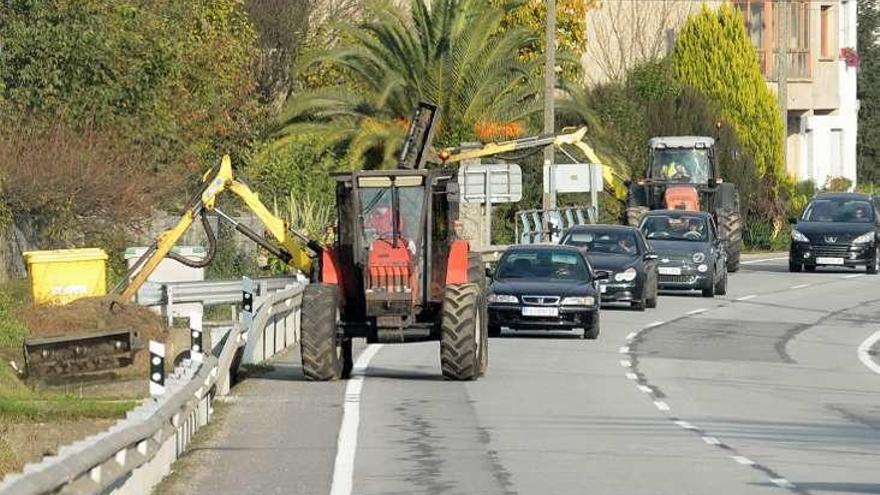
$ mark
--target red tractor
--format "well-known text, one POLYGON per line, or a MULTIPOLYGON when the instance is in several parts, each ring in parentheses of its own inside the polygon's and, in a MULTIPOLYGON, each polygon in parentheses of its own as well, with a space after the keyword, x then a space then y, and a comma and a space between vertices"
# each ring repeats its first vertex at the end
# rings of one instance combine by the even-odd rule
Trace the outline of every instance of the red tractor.
POLYGON ((485 372, 488 362, 488 334, 486 312, 486 277, 479 253, 471 252, 467 241, 456 238, 454 233, 458 210, 458 187, 455 170, 424 168, 429 146, 436 108, 424 105, 417 111, 397 170, 355 172, 336 175, 337 219, 336 243, 321 250, 319 266, 313 272, 313 282, 305 288, 302 304, 301 346, 303 372, 307 379, 319 381, 345 378, 352 368, 352 338, 365 338, 370 343, 403 343, 439 340, 441 368, 444 377, 455 380, 474 380, 485 372))

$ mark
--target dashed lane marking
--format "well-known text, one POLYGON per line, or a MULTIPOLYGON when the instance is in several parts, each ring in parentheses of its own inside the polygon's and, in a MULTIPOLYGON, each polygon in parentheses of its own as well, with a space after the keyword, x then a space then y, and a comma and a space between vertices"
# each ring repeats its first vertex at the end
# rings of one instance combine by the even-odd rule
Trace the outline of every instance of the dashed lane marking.
POLYGON ((629 341, 633 340, 634 338, 638 336, 638 332, 631 332, 626 336, 626 340, 629 341))
POLYGON ((880 339, 880 331, 873 334, 860 344, 857 353, 860 360, 866 367, 875 373, 880 374, 880 365, 871 357, 870 352, 872 348, 880 339))
POLYGON ((796 285, 789 287, 792 289, 800 289, 804 288, 809 287, 810 284, 798 284, 800 285, 796 285))
POLYGON ((685 314, 690 315, 695 315, 703 313, 709 310, 706 308, 700 308, 688 312, 685 314))
POLYGON ((720 440, 715 437, 709 436, 701 436, 702 440, 709 445, 717 446, 721 444, 720 440))
POLYGON ((864 274, 858 273, 859 274, 854 274, 843 276, 842 278, 846 279, 850 279, 862 277, 864 276, 864 274))
POLYGON ((735 455, 736 456, 731 456, 731 460, 732 459, 736 462, 742 465, 748 466, 752 466, 756 463, 755 462, 748 458, 743 456, 735 455))
POLYGON ((638 376, 636 373, 628 372, 625 375, 627 379, 632 380, 638 380, 639 377, 638 376))
POLYGON ((773 478, 772 477, 771 482, 782 488, 788 489, 790 490, 795 488, 795 485, 788 480, 784 478, 773 478))
POLYGON ((676 420, 674 423, 680 427, 688 430, 692 430, 696 429, 696 427, 690 423, 686 421, 682 420, 676 420))
POLYGON ((758 296, 753 294, 751 295, 743 296, 736 299, 736 301, 745 301, 753 299, 757 297, 758 296))
POLYGON ((621 346, 618 353, 625 354, 629 353, 629 346, 621 346))
POLYGON ((663 411, 668 411, 670 410, 670 406, 665 402, 660 400, 655 400, 654 403, 658 410, 663 411))
POLYGON ((643 385, 638 385, 639 390, 640 390, 645 393, 650 394, 653 392, 651 388, 647 386, 643 385))
POLYGON ((632 366, 632 364, 630 360, 620 360, 620 365, 623 367, 628 368, 632 366))
POLYGON ((351 376, 346 387, 342 421, 338 435, 336 455, 331 486, 331 495, 351 495, 353 488, 353 474, 358 435, 359 419, 359 409, 365 373, 371 360, 383 345, 381 344, 371 344, 360 354, 351 371, 351 376))

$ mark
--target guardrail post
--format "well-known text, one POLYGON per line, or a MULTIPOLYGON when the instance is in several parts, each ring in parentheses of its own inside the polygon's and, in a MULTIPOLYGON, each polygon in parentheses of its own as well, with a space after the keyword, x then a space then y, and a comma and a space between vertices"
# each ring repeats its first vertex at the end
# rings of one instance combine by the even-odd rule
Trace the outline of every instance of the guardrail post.
POLYGON ((189 316, 189 327, 191 334, 191 343, 190 356, 192 361, 199 363, 203 362, 204 353, 203 340, 202 312, 192 311, 189 316))
POLYGON ((174 288, 170 285, 165 285, 166 293, 166 302, 165 309, 168 327, 173 327, 173 314, 174 288))
POLYGON ((149 344, 150 360, 150 394, 155 397, 163 395, 165 391, 165 345, 159 342, 150 340, 149 344))

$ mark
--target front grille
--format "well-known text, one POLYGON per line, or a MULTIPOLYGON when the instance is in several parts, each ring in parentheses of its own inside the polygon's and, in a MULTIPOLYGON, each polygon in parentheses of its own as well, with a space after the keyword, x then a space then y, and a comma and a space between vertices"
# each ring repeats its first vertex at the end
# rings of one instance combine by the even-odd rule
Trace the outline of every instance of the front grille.
POLYGON ((693 284, 696 280, 696 276, 690 275, 659 275, 659 279, 658 279, 660 283, 681 284, 693 284))
POLYGON ((544 306, 554 306, 559 304, 560 297, 556 296, 522 296, 521 298, 524 304, 544 306))
POLYGON ((849 254, 850 246, 846 245, 811 245, 811 250, 814 256, 819 257, 844 257, 849 254))

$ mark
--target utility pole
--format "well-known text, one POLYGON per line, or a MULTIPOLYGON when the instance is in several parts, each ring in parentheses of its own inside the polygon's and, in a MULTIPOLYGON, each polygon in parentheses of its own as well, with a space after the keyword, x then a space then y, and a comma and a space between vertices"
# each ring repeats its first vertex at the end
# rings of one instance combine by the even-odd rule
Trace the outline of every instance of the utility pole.
POLYGON ((777 0, 776 5, 777 9, 777 13, 776 17, 777 21, 776 32, 777 37, 776 50, 777 91, 778 101, 782 117, 783 141, 783 147, 782 151, 783 159, 783 164, 787 169, 787 146, 788 124, 788 107, 787 90, 788 68, 788 50, 789 36, 788 32, 789 16, 788 0, 777 0))
MULTIPOLYGON (((555 75, 556 57, 556 0, 547 0, 546 15, 545 38, 544 96, 544 123, 543 130, 545 134, 551 134, 555 132, 555 113, 554 104, 556 79, 555 75)), ((549 193, 543 194, 543 206, 544 210, 556 207, 556 201, 554 169, 554 154, 555 150, 553 146, 547 146, 544 151, 544 168, 550 176, 545 179, 549 185, 549 193)))

